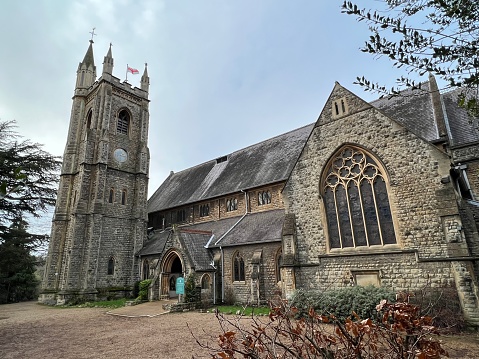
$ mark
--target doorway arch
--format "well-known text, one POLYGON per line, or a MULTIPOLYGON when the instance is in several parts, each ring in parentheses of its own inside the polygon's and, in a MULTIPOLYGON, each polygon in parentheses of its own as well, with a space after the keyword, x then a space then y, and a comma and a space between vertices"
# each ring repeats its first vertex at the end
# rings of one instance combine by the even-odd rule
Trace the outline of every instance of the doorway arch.
POLYGON ((160 298, 174 298, 178 297, 176 290, 176 281, 178 277, 183 277, 184 269, 183 262, 179 253, 175 251, 172 251, 166 255, 163 261, 162 270, 162 276, 160 292, 160 298))

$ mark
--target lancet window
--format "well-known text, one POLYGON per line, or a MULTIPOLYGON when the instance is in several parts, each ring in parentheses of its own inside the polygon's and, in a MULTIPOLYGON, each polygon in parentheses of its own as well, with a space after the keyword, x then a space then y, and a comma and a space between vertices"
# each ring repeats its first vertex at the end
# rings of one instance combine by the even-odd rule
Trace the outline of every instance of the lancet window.
POLYGON ((233 259, 233 280, 236 281, 245 281, 245 270, 244 261, 242 257, 239 253, 240 252, 236 252, 233 259))

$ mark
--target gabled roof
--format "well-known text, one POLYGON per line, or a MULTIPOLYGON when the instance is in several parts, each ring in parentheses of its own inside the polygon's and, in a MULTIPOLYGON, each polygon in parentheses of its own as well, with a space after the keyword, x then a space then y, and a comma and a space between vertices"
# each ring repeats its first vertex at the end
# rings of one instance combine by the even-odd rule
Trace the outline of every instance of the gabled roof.
POLYGON ((148 213, 154 212, 188 204, 244 190, 286 180, 296 161, 314 125, 311 124, 234 152, 228 155, 224 161, 212 160, 191 168, 170 175, 151 197, 148 201, 148 213))
POLYGON ((260 243, 280 242, 285 213, 283 209, 278 209, 269 211, 249 213, 244 216, 240 216, 222 219, 217 221, 206 222, 180 227, 183 229, 192 230, 211 231, 214 236, 209 244, 209 248, 222 247, 260 243))

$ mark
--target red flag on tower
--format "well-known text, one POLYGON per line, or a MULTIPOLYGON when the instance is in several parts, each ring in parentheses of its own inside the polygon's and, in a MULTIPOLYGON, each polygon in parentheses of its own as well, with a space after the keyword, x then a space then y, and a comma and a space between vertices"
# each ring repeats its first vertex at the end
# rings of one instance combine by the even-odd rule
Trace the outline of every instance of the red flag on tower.
POLYGON ((133 74, 139 74, 139 70, 132 68, 127 66, 127 71, 133 74))

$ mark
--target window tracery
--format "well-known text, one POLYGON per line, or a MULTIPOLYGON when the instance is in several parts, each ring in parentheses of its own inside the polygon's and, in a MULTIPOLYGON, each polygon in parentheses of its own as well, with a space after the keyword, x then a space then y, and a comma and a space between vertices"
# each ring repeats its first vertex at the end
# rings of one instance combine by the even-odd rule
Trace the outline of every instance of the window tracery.
POLYGON ((324 198, 329 237, 330 248, 361 247, 379 245, 395 244, 396 240, 385 179, 381 170, 373 158, 358 148, 347 146, 340 151, 332 160, 327 170, 323 187, 324 198))

